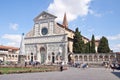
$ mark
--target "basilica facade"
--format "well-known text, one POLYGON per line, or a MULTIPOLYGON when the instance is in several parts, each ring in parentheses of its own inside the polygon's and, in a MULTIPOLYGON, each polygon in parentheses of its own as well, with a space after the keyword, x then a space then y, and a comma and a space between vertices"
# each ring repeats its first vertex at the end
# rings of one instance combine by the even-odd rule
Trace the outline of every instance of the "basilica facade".
POLYGON ((26 34, 24 39, 25 47, 25 51, 27 58, 26 56, 26 61, 37 61, 41 63, 41 64, 44 63, 56 63, 61 61, 65 61, 66 63, 67 59, 67 53, 68 47, 67 49, 68 42, 67 33, 66 35, 65 30, 64 28, 59 26, 55 21, 55 20, 57 17, 49 13, 42 11, 44 12, 40 13, 37 17, 35 17, 34 21, 34 25, 31 31, 26 34))

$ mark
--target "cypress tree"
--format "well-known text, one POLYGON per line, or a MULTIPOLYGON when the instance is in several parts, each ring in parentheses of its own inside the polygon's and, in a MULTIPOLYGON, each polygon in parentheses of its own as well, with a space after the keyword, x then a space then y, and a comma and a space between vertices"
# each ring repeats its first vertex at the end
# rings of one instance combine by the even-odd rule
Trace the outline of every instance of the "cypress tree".
POLYGON ((82 39, 81 33, 80 33, 78 28, 76 28, 73 42, 73 52, 76 53, 80 53, 84 52, 84 41, 82 39))
POLYGON ((89 42, 85 44, 85 53, 90 53, 90 42, 89 42))
POLYGON ((91 53, 95 53, 96 52, 95 49, 95 39, 93 34, 92 36, 91 43, 90 47, 91 45, 90 51, 91 53))
POLYGON ((109 53, 110 51, 110 50, 107 38, 103 36, 100 40, 100 42, 98 48, 98 53, 109 53))
POLYGON ((85 45, 83 40, 82 39, 81 32, 80 34, 80 45, 79 50, 80 48, 80 53, 85 53, 85 45))
POLYGON ((74 37, 73 44, 73 52, 75 53, 79 53, 79 42, 80 34, 78 28, 76 28, 74 37))

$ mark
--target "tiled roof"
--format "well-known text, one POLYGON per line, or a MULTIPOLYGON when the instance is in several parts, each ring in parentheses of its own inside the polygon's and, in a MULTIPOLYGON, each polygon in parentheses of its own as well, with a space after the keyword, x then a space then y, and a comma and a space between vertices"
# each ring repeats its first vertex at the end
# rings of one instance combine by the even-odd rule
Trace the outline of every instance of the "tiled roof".
POLYGON ((74 31, 68 28, 65 28, 63 25, 59 23, 56 24, 61 27, 66 29, 66 30, 70 31, 74 33, 74 31))
POLYGON ((120 54, 120 52, 115 52, 118 54, 120 54))
POLYGON ((6 46, 0 45, 0 49, 4 49, 9 50, 9 49, 16 50, 16 51, 20 49, 19 48, 10 46, 6 46))
MULTIPOLYGON (((62 25, 63 24, 57 23, 57 25, 63 28, 65 28, 65 31, 66 30, 67 30, 71 32, 76 33, 74 31, 68 28, 66 28, 62 25)), ((89 39, 82 35, 82 37, 88 40, 89 42, 89 39)))

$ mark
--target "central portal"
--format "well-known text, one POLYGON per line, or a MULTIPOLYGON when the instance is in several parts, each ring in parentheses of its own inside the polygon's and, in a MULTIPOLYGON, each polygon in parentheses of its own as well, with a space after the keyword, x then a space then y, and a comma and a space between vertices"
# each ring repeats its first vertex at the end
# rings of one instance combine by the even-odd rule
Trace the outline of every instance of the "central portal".
POLYGON ((41 47, 40 50, 41 60, 41 64, 45 63, 46 59, 46 51, 44 47, 41 47))

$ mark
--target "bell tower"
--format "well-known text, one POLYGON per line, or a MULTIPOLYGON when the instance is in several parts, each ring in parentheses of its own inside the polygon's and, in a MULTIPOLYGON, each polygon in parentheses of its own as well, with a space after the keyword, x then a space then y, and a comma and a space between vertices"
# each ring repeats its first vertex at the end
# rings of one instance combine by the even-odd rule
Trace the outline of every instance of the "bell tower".
POLYGON ((61 24, 65 27, 63 28, 68 28, 68 23, 66 14, 65 12, 63 20, 63 24, 61 24))

